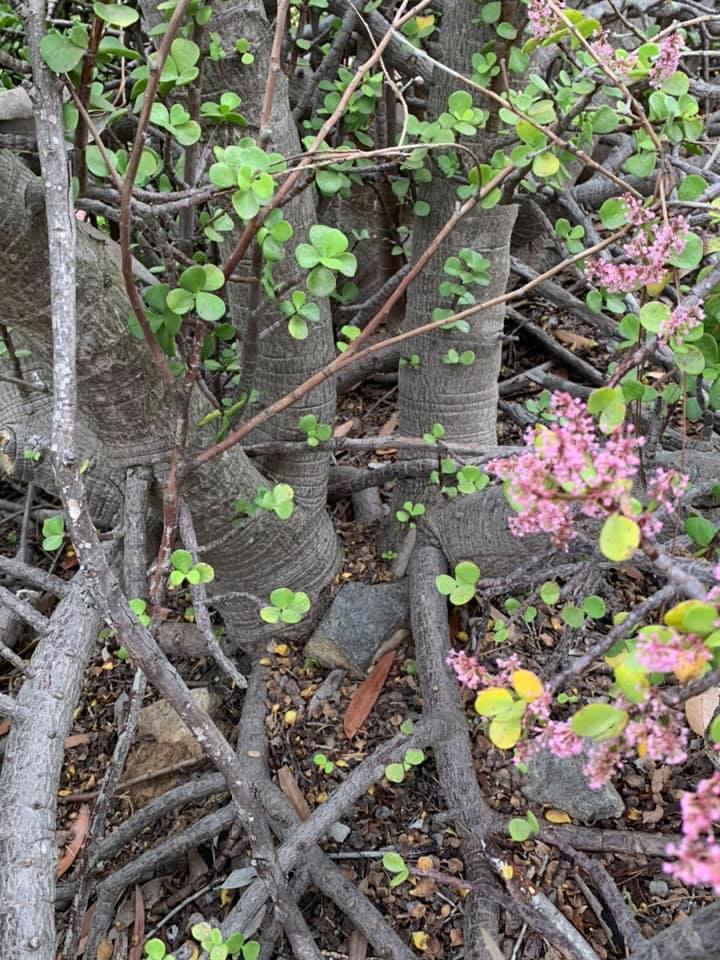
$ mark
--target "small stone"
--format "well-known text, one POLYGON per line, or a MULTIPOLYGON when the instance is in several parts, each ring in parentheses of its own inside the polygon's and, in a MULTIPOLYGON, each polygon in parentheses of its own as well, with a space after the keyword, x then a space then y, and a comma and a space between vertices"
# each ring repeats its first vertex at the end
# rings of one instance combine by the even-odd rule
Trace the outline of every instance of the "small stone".
POLYGON ((648 887, 649 893, 653 896, 660 898, 666 898, 669 892, 669 884, 663 880, 654 880, 649 883, 648 887))
POLYGON ((616 789, 609 783, 597 791, 590 788, 583 772, 585 761, 583 757, 558 758, 543 749, 527 760, 528 773, 521 791, 533 803, 554 807, 565 811, 575 820, 590 824, 600 820, 621 817, 625 810, 624 803, 616 789))
POLYGON ((329 610, 304 648, 306 657, 317 660, 323 667, 346 669, 355 674, 364 674, 382 646, 394 633, 407 625, 409 621, 407 582, 402 580, 390 583, 370 584, 359 582, 346 583, 339 589, 329 610))
POLYGON ((330 838, 338 844, 342 844, 348 837, 351 831, 348 826, 338 821, 331 825, 328 831, 330 838))

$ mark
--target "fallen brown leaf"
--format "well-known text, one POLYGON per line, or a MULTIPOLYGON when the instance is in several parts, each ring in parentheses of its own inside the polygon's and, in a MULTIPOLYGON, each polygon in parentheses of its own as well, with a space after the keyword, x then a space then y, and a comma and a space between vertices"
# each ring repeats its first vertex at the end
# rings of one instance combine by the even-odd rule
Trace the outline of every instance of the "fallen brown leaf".
POLYGON ((144 939, 145 939, 145 906, 141 889, 139 885, 136 885, 134 891, 134 918, 131 945, 128 954, 128 960, 142 960, 144 939))
POLYGON ((372 709, 385 683, 396 654, 395 649, 383 655, 378 661, 366 679, 356 691, 346 709, 343 721, 343 728, 346 736, 350 739, 359 731, 372 709))
POLYGON ((80 808, 76 819, 72 825, 71 830, 71 836, 66 846, 65 852, 59 860, 56 875, 58 879, 64 875, 76 859, 82 847, 88 832, 90 824, 90 808, 84 803, 80 808))
POLYGON ((367 953, 368 942, 365 936, 355 928, 350 935, 348 943, 348 960, 365 960, 367 953))
POLYGON ((714 686, 700 694, 687 700, 685 704, 685 711, 688 724, 695 734, 703 736, 720 703, 720 686, 714 686))
POLYGON ((359 420, 354 417, 336 426, 333 431, 333 438, 341 438, 346 436, 352 432, 359 424, 359 420))
POLYGON ((81 733, 79 734, 71 735, 64 741, 64 748, 68 749, 88 743, 91 741, 91 735, 87 733, 81 733))
POLYGON ((4 736, 9 732, 11 725, 10 719, 6 718, 0 722, 0 736, 4 736))
POLYGON ((99 944, 96 953, 96 960, 109 960, 113 957, 114 949, 112 941, 107 938, 103 938, 99 944))
POLYGON ((574 347, 592 349, 598 346, 598 342, 571 331, 561 330, 555 330, 554 335, 558 340, 569 344, 574 347))
POLYGON ((378 431, 378 435, 383 437, 391 435, 397 429, 399 422, 399 414, 395 411, 384 424, 382 424, 378 431))
POLYGON ((303 794, 299 787, 291 770, 287 767, 283 767, 278 772, 277 778, 280 788, 287 798, 300 818, 304 821, 310 817, 311 811, 303 794))

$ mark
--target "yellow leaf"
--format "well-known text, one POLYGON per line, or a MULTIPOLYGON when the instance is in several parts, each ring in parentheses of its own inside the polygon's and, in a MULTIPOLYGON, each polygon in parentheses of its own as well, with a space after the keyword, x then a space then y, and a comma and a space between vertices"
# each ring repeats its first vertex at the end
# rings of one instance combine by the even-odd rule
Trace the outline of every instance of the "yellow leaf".
POLYGON ((492 720, 489 729, 489 737, 493 744, 500 749, 512 749, 520 738, 522 730, 521 719, 513 719, 506 721, 496 718, 492 720))
POLYGON ((282 657, 286 657, 289 653, 289 649, 288 645, 284 643, 281 643, 276 645, 273 651, 276 655, 282 657))
POLYGON ((268 667, 272 665, 271 661, 267 658, 262 658, 259 662, 261 666, 266 666, 268 667))
POLYGON ((544 690, 542 682, 538 676, 530 670, 524 669, 513 671, 512 678, 512 684, 518 695, 527 701, 534 701, 544 694, 544 690))
POLYGON ((554 824, 571 823, 571 817, 564 811, 552 808, 545 813, 545 819, 554 824))
POLYGON ((482 691, 477 695, 474 706, 477 713, 482 716, 491 717, 496 715, 509 707, 513 705, 513 698, 510 692, 506 689, 498 687, 491 687, 482 691))
POLYGON ((419 30, 421 30, 425 28, 433 25, 435 21, 434 15, 430 14, 425 16, 418 16, 415 18, 416 24, 419 30))
POLYGON ((513 867, 507 863, 503 863, 501 867, 501 874, 504 879, 508 881, 513 878, 514 872, 513 867))
POLYGON ((630 808, 627 812, 627 816, 629 820, 633 821, 637 821, 642 819, 642 813, 635 808, 630 808))
POLYGON ((426 856, 422 856, 418 858, 416 866, 420 870, 424 872, 428 871, 433 869, 433 862, 432 857, 426 856))
POLYGON ((292 726, 295 722, 297 718, 297 711, 293 709, 288 709, 285 713, 284 717, 284 721, 287 726, 292 726))
POLYGON ((429 937, 427 933, 423 931, 414 931, 412 937, 413 945, 423 953, 427 950, 429 942, 429 937))
POLYGON ((235 891, 233 890, 221 888, 219 896, 221 906, 224 907, 228 906, 233 900, 235 891))

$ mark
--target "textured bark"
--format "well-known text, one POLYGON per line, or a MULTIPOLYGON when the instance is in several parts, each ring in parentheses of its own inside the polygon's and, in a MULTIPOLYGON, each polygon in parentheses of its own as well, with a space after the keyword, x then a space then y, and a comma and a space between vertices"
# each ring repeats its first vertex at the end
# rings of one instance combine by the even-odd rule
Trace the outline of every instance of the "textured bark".
MULTIPOLYGON (((127 320, 130 310, 118 269, 100 241, 86 234, 80 225, 78 236, 78 370, 81 412, 97 453, 97 462, 111 475, 131 464, 153 464, 161 474, 166 467, 173 444, 174 403, 156 371, 146 348, 129 334, 127 320)), ((317 596, 335 573, 339 552, 331 522, 323 511, 297 507, 289 521, 282 521, 263 511, 233 531, 234 501, 240 495, 252 498, 258 487, 269 483, 237 446, 190 477, 185 490, 201 545, 213 544, 201 553, 216 570, 215 592, 244 591, 265 598, 271 589, 282 584, 317 596)), ((40 197, 40 182, 12 155, 0 151, 0 182, 13 185, 0 199, 0 307, 19 344, 31 350, 29 366, 42 383, 51 384, 52 357, 46 227, 40 197)), ((230 642, 237 644, 263 634, 255 604, 236 599, 221 606, 230 642)), ((33 412, 30 421, 24 411, 39 409, 43 402, 32 397, 4 411, 0 429, 12 437, 16 431, 32 431, 33 412)), ((197 394, 191 417, 190 450, 212 441, 212 432, 193 427, 205 410, 197 394)))
MULTIPOLYGON (((470 320, 470 333, 438 330, 414 340, 411 349, 421 357, 421 368, 401 367, 399 375, 400 429, 404 435, 420 435, 436 421, 443 424, 447 440, 493 445, 496 439, 497 383, 500 368, 504 310, 503 305, 484 311, 470 320), (444 364, 443 357, 451 346, 459 352, 473 350, 477 358, 471 366, 444 364)), ((483 210, 478 207, 465 216, 409 289, 405 325, 408 330, 430 321, 433 307, 452 305, 439 297, 438 284, 447 278, 442 269, 446 258, 467 246, 489 259, 490 286, 472 289, 479 302, 505 292, 509 271, 509 244, 517 211, 515 205, 483 210)), ((471 72, 471 57, 488 38, 486 26, 477 27, 468 14, 467 5, 459 0, 446 4, 442 22, 439 60, 461 73, 471 72)), ((456 184, 448 180, 435 168, 432 182, 424 188, 423 196, 431 205, 429 217, 416 219, 413 236, 413 256, 417 260, 457 206, 456 184)), ((448 96, 461 85, 451 77, 438 71, 435 76, 427 105, 430 120, 447 110, 448 96)), ((493 152, 492 135, 480 130, 475 141, 462 140, 482 162, 493 152)))
MULTIPOLYGON (((434 587, 435 577, 447 571, 444 557, 438 548, 424 543, 416 549, 412 560, 410 588, 412 628, 421 680, 425 716, 432 719, 443 718, 444 735, 433 743, 438 776, 447 809, 451 812, 461 839, 466 879, 494 886, 495 879, 484 855, 485 843, 492 831, 494 815, 481 793, 474 767, 467 721, 461 702, 459 685, 446 666, 445 661, 450 648, 446 601, 434 587)), ((465 900, 465 960, 491 960, 482 930, 496 936, 498 925, 498 908, 477 890, 465 900)))
POLYGON ((30 664, 35 676, 25 681, 16 702, 28 709, 28 717, 14 720, 9 734, 0 780, 0 808, 3 812, 0 824, 0 942, 3 946, 3 955, 14 960, 53 960, 55 945, 54 905, 57 848, 55 836, 57 790, 64 753, 64 744, 81 687, 84 669, 96 639, 100 616, 87 603, 81 578, 77 578, 70 593, 60 604, 52 617, 51 628, 38 646, 30 664))
POLYGON ((672 925, 632 952, 628 960, 718 960, 720 956, 720 902, 716 902, 696 912, 679 924, 672 925))
MULTIPOLYGON (((317 299, 321 314, 319 323, 310 324, 309 336, 303 341, 291 339, 277 301, 270 301, 262 291, 258 303, 248 308, 247 285, 231 284, 229 290, 232 318, 242 335, 247 334, 251 320, 258 323, 257 359, 252 384, 242 383, 242 390, 252 386, 259 390, 259 405, 267 406, 306 379, 334 356, 334 340, 328 298, 317 299), (271 334, 263 336, 274 324, 278 324, 271 334)), ((214 63, 205 61, 202 94, 204 100, 218 100, 223 91, 232 90, 242 97, 241 111, 248 122, 248 128, 230 134, 234 138, 260 136, 259 124, 270 61, 272 31, 260 0, 243 0, 239 3, 216 5, 209 28, 219 34, 227 57, 214 63), (242 36, 251 42, 255 60, 251 66, 242 65, 233 43, 242 36)), ((268 458, 264 464, 272 475, 293 486, 299 503, 313 510, 324 510, 329 456, 321 451, 308 456, 287 455, 268 458)), ((335 408, 335 391, 332 382, 326 382, 303 398, 294 406, 270 421, 254 434, 255 439, 303 439, 297 428, 298 417, 312 412, 322 424, 332 422, 335 408)), ((283 285, 297 277, 292 289, 300 289, 302 272, 295 261, 293 252, 298 243, 307 241, 307 230, 316 220, 314 186, 291 199, 282 209, 283 217, 293 226, 293 236, 285 246, 286 259, 274 267, 273 274, 277 284, 283 285)), ((282 71, 277 76, 267 149, 291 157, 301 154, 301 144, 290 107, 287 78, 282 71)), ((252 274, 253 244, 237 270, 241 273, 252 274)), ((226 249, 232 248, 243 227, 230 236, 226 249)))

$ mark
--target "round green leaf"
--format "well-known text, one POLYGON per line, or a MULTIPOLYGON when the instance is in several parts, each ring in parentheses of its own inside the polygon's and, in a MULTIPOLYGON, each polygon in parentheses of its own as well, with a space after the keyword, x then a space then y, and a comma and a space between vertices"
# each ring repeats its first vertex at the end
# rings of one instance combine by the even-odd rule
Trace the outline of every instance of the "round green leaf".
POLYGON ((322 297, 328 296, 333 293, 336 287, 336 282, 334 274, 324 266, 317 266, 308 274, 307 281, 307 287, 315 296, 322 297))
POLYGON ((540 596, 544 603, 552 606, 558 602, 560 595, 560 587, 555 581, 545 581, 540 588, 540 596))
POLYGON ((455 566, 455 576, 458 582, 469 585, 474 587, 480 577, 480 569, 475 563, 468 561, 462 561, 455 566))
POLYGON ((193 309, 195 298, 190 292, 181 288, 175 288, 168 293, 166 302, 167 306, 170 311, 179 315, 185 314, 193 309))
POLYGON ((603 599, 596 595, 592 595, 585 598, 583 605, 584 612, 593 619, 600 619, 604 617, 606 612, 606 605, 603 599))
POLYGON ((599 213, 601 221, 606 228, 612 230, 616 230, 625 225, 627 220, 626 213, 626 206, 622 200, 615 198, 610 198, 601 205, 599 213))
POLYGON ((511 838, 517 842, 522 842, 528 839, 533 830, 527 820, 520 818, 512 818, 508 824, 508 831, 511 838))
POLYGON ((703 253, 703 244, 701 239, 696 233, 688 233, 685 238, 685 243, 681 253, 672 253, 667 257, 668 261, 671 265, 680 269, 687 270, 693 269, 699 265, 702 259, 703 253))
POLYGON ((78 46, 70 40, 67 36, 56 31, 50 31, 40 41, 40 49, 43 60, 52 72, 59 74, 69 72, 79 63, 85 52, 85 47, 78 46))
POLYGON ((532 167, 532 171, 537 177, 546 178, 555 175, 560 168, 560 161, 552 152, 545 152, 536 156, 533 161, 532 167))
POLYGON ((399 783, 403 782, 405 775, 405 769, 402 763, 391 763, 385 769, 385 775, 388 780, 394 783, 399 783))
POLYGON ((684 530, 696 544, 702 547, 706 547, 711 543, 717 532, 717 528, 714 523, 701 516, 691 516, 685 521, 684 530))
POLYGON ((114 26, 125 28, 136 22, 139 18, 138 11, 130 7, 118 4, 108 4, 97 2, 93 4, 94 13, 102 20, 114 26))
POLYGON ((205 288, 206 278, 205 268, 201 266, 192 266, 183 271, 179 279, 180 285, 183 289, 192 293, 197 293, 205 288))
POLYGON ((578 736, 589 737, 599 740, 605 739, 615 736, 621 732, 628 719, 626 711, 605 703, 591 703, 580 709, 571 719, 571 728, 578 736))
POLYGON ((677 193, 679 199, 684 201, 693 202, 697 200, 704 192, 707 188, 708 184, 702 176, 695 174, 691 174, 683 179, 679 185, 677 193))
POLYGON ((223 300, 215 294, 202 291, 196 295, 196 310, 198 315, 207 322, 215 322, 221 319, 225 314, 226 310, 226 306, 223 300))

